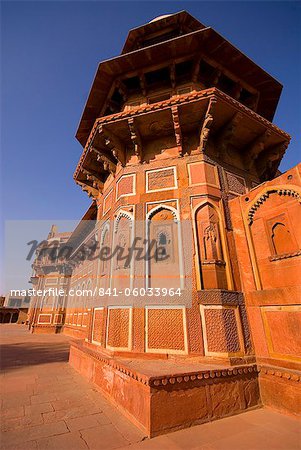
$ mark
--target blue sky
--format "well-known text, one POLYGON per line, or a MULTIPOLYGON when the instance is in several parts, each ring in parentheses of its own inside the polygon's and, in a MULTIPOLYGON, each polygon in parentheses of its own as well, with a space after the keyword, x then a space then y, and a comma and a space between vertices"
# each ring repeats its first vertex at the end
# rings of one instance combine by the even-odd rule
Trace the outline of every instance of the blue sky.
POLYGON ((64 220, 80 218, 90 203, 88 198, 74 182, 72 176, 82 150, 74 135, 99 61, 119 54, 129 29, 145 23, 157 16, 185 9, 206 25, 211 26, 282 83, 284 87, 274 123, 292 135, 292 141, 280 169, 285 170, 300 161, 300 145, 299 140, 301 119, 301 67, 300 2, 250 2, 152 1, 92 2, 62 1, 18 2, 2 2, 1 29, 1 96, 2 216, 4 220, 39 219, 64 220))

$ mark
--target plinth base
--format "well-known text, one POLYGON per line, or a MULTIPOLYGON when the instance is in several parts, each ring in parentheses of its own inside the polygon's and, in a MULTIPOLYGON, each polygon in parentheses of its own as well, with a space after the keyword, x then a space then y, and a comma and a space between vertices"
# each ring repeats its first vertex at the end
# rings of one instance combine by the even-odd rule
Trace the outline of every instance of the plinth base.
POLYGON ((86 329, 76 329, 65 325, 63 328, 63 334, 76 339, 85 339, 87 334, 86 329))
POLYGON ((55 326, 53 325, 32 325, 30 329, 31 333, 38 334, 56 334, 61 332, 62 330, 62 326, 60 325, 55 326))
POLYGON ((256 365, 226 366, 164 360, 134 359, 108 356, 90 349, 81 342, 71 342, 69 363, 86 378, 97 385, 105 396, 127 417, 137 426, 150 437, 243 412, 247 409, 256 407, 260 405, 260 399, 258 383, 258 373, 256 365))

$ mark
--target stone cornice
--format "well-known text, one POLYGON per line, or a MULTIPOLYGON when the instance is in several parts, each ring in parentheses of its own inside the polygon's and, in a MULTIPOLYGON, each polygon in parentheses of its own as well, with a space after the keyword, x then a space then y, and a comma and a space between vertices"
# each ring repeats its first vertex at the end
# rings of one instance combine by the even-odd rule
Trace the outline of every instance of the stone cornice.
POLYGON ((141 105, 134 108, 117 113, 98 118, 95 122, 87 141, 78 164, 74 173, 74 179, 76 180, 80 171, 84 161, 96 134, 100 126, 110 124, 122 120, 132 119, 137 116, 158 111, 176 106, 185 105, 183 104, 209 99, 212 97, 217 97, 217 99, 221 100, 235 107, 238 111, 244 113, 266 127, 270 130, 277 134, 286 141, 290 140, 290 135, 283 131, 263 117, 253 111, 228 95, 216 88, 211 88, 202 91, 179 95, 174 96, 170 99, 152 104, 141 105))
POLYGON ((296 382, 301 382, 301 373, 297 371, 291 371, 283 369, 278 367, 266 366, 258 366, 258 371, 262 374, 270 375, 273 376, 296 382))
POLYGON ((301 256, 301 250, 297 250, 299 251, 277 255, 272 256, 268 259, 271 261, 276 261, 290 258, 298 256, 301 256))

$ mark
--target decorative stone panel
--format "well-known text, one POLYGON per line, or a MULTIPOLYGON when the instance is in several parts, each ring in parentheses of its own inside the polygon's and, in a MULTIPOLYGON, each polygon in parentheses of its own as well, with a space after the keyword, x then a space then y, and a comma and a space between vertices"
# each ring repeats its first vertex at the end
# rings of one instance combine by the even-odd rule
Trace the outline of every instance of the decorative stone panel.
POLYGON ((241 177, 235 174, 225 171, 225 175, 227 184, 228 191, 231 193, 238 194, 242 195, 246 193, 246 187, 245 180, 241 177))
POLYGON ((146 192, 160 191, 165 190, 177 188, 176 167, 169 167, 167 168, 163 168, 151 170, 146 172, 146 192))
POLYGON ((39 314, 38 321, 39 324, 51 324, 51 320, 52 316, 51 314, 39 314))
POLYGON ((89 317, 87 312, 84 312, 83 315, 82 321, 82 325, 83 327, 87 327, 88 325, 88 321, 89 317))
POLYGON ((243 338, 238 308, 234 306, 206 306, 200 305, 204 339, 205 354, 209 356, 241 356, 243 353, 243 338))
POLYGON ((206 289, 204 290, 198 291, 198 298, 200 303, 206 305, 228 305, 234 306, 243 304, 244 300, 243 293, 238 291, 233 291, 213 289, 213 290, 206 289))
POLYGON ((156 353, 167 353, 171 351, 174 353, 186 353, 186 334, 185 309, 181 307, 167 307, 163 308, 153 307, 146 308, 146 351, 156 353))
POLYGON ((135 174, 130 174, 128 175, 123 175, 118 181, 116 185, 117 192, 116 193, 116 200, 117 200, 122 197, 127 196, 134 195, 135 193, 135 174))
POLYGON ((77 326, 80 327, 82 326, 82 313, 78 313, 77 320, 77 326))
MULTIPOLYGON (((96 344, 103 344, 102 339, 103 334, 104 318, 104 308, 95 308, 93 313, 92 334, 92 342, 96 344)), ((87 319, 88 315, 89 314, 85 313, 86 315, 84 321, 85 324, 87 324, 87 319)))
POLYGON ((219 187, 218 175, 216 167, 212 164, 208 163, 204 161, 199 161, 201 162, 196 162, 188 164, 188 168, 189 184, 192 185, 198 185, 207 184, 211 186, 219 187))
POLYGON ((290 358, 301 362, 301 343, 300 339, 301 319, 301 306, 295 305, 287 305, 285 306, 271 306, 261 307, 261 311, 265 332, 268 349, 270 356, 282 359, 290 358))
POLYGON ((103 204, 103 215, 104 215, 111 209, 113 201, 113 190, 112 190, 104 197, 103 204))
POLYGON ((51 285, 52 286, 59 284, 59 282, 58 278, 56 278, 49 276, 51 277, 46 278, 45 281, 45 287, 47 284, 47 286, 51 285))
POLYGON ((62 324, 63 322, 63 315, 61 314, 55 314, 54 317, 54 324, 62 324))
POLYGON ((109 307, 108 310, 107 338, 107 342, 106 346, 111 349, 130 350, 131 346, 131 332, 132 316, 132 312, 131 308, 115 307, 109 307))

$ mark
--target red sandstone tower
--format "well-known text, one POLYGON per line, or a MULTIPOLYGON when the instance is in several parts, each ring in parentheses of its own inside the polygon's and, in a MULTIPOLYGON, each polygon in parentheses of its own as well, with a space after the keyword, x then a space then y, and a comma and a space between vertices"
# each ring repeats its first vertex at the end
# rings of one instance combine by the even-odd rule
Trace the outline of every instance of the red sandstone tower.
MULTIPOLYGON (((94 201, 83 219, 98 219, 93 229, 83 232, 81 222, 68 240, 75 245, 70 288, 87 287, 97 294, 91 304, 68 298, 64 331, 83 340, 71 347, 71 364, 100 386, 102 390, 132 420, 150 435, 231 414, 259 404, 258 371, 255 361, 255 350, 260 363, 294 371, 298 370, 295 347, 270 353, 263 345, 267 335, 272 339, 270 326, 285 316, 276 316, 282 304, 287 304, 285 319, 289 325, 289 343, 296 339, 296 305, 288 306, 290 301, 286 289, 297 285, 295 259, 289 263, 290 282, 279 284, 277 277, 286 265, 279 266, 279 261, 295 258, 301 246, 299 235, 288 228, 296 229, 300 205, 300 177, 298 169, 281 182, 281 189, 273 180, 278 174, 278 166, 291 137, 271 123, 282 89, 281 84, 259 67, 210 27, 206 27, 184 11, 176 14, 158 17, 149 23, 130 31, 120 56, 100 63, 76 135, 84 150, 74 175, 75 180, 94 201), (99 247, 131 246, 138 223, 143 223, 140 232, 146 241, 153 239, 172 257, 163 262, 154 259, 143 266, 136 261, 122 267, 115 258, 104 261, 81 261, 80 254, 87 242, 98 242, 99 247), (139 304, 97 295, 100 289, 129 289, 154 287, 160 274, 176 274, 173 285, 181 288, 181 280, 191 277, 191 304, 187 305, 181 298, 171 302, 161 297, 155 302, 139 304), (264 225, 266 211, 260 216, 258 211, 269 196, 273 200, 267 209, 276 207, 277 214, 269 214, 268 225, 264 225), (276 315, 261 308, 269 305, 278 294, 276 315), (273 233, 268 252, 262 232, 273 233), (191 274, 182 269, 191 260, 191 274), (255 336, 253 344, 249 325, 255 336), (191 248, 187 239, 191 233, 191 248), (189 223, 190 231, 184 232, 189 223)), ((270 387, 274 382, 266 371, 265 388, 267 402, 273 403, 270 387)), ((282 409, 292 409, 289 399, 282 409)))

